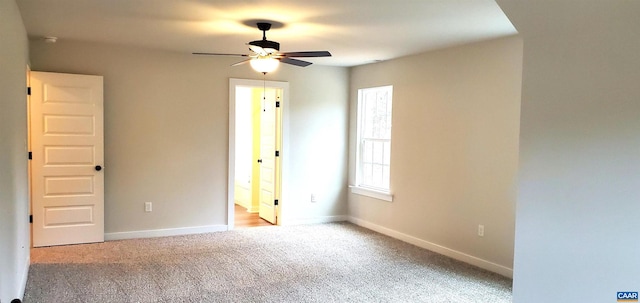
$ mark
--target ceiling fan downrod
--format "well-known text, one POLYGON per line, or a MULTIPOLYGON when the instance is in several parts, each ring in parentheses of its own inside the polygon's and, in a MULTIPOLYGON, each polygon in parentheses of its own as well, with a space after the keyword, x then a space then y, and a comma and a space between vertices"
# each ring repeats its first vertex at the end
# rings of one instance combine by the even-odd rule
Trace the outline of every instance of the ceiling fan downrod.
POLYGON ((266 31, 270 30, 271 26, 272 26, 271 23, 262 22, 258 22, 257 25, 258 29, 262 31, 263 31, 263 37, 262 39, 266 41, 266 31))

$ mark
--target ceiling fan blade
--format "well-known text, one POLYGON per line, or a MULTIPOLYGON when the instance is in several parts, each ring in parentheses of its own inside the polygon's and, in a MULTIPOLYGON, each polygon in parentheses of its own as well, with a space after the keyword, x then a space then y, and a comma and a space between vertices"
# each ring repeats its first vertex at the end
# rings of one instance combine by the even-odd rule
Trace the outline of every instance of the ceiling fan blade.
POLYGON ((209 53, 199 52, 195 52, 191 54, 198 55, 203 55, 220 56, 234 56, 243 57, 247 57, 250 55, 242 54, 236 54, 218 53, 209 53))
POLYGON ((284 57, 279 59, 280 61, 280 62, 297 66, 304 67, 308 66, 312 64, 311 62, 304 61, 286 57, 284 57))
POLYGON ((232 67, 240 65, 247 63, 253 59, 247 59, 233 64, 231 65, 232 67))
POLYGON ((304 51, 300 52, 292 52, 280 53, 276 54, 276 55, 284 57, 330 57, 332 56, 330 52, 326 51, 304 51))

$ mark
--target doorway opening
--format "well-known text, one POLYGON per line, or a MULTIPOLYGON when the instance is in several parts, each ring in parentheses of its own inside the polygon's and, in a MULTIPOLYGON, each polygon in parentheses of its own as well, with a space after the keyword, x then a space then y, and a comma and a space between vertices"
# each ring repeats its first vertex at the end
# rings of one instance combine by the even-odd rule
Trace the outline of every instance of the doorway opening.
POLYGON ((228 229, 282 224, 282 206, 286 199, 286 179, 288 140, 288 83, 284 82, 238 79, 230 79, 229 134, 228 206, 228 229))

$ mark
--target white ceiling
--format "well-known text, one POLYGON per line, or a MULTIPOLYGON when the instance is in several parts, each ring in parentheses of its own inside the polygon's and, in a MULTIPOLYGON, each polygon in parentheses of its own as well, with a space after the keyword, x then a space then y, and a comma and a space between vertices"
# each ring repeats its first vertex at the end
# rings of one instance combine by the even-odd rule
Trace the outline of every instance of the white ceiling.
POLYGON ((250 41, 262 39, 261 33, 257 28, 244 25, 249 20, 272 20, 284 25, 267 32, 267 39, 281 42, 281 51, 329 50, 334 56, 330 58, 315 58, 307 60, 321 65, 352 66, 390 59, 440 48, 515 34, 516 30, 494 0, 243 0, 17 0, 29 37, 36 38, 55 36, 61 41, 70 40, 121 44, 187 53, 196 52, 236 53, 245 54, 249 52, 245 44, 250 41))

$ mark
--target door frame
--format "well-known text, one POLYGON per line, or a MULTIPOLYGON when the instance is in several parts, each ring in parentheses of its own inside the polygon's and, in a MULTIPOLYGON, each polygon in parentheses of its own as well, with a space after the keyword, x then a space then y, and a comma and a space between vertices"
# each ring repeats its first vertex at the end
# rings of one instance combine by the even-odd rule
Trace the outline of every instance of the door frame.
POLYGON ((288 200, 289 194, 288 186, 289 174, 289 156, 288 158, 289 147, 289 83, 280 81, 272 81, 231 78, 229 82, 229 130, 228 173, 228 182, 227 229, 230 230, 234 229, 235 181, 235 141, 236 93, 236 86, 245 86, 259 88, 274 88, 283 90, 283 96, 281 100, 281 121, 282 125, 280 137, 281 137, 280 164, 280 195, 276 212, 277 216, 277 225, 281 225, 287 214, 281 210, 288 200))
MULTIPOLYGON (((26 71, 27 76, 26 83, 28 89, 27 100, 27 136, 26 147, 29 155, 32 155, 31 130, 32 132, 31 121, 31 83, 30 79, 31 75, 31 68, 29 64, 27 64, 26 71)), ((31 223, 33 216, 32 201, 33 197, 32 190, 32 167, 31 158, 27 163, 27 175, 28 197, 28 205, 29 219, 30 223, 31 223)), ((29 244, 32 249, 33 247, 33 224, 30 224, 29 225, 29 244)))

